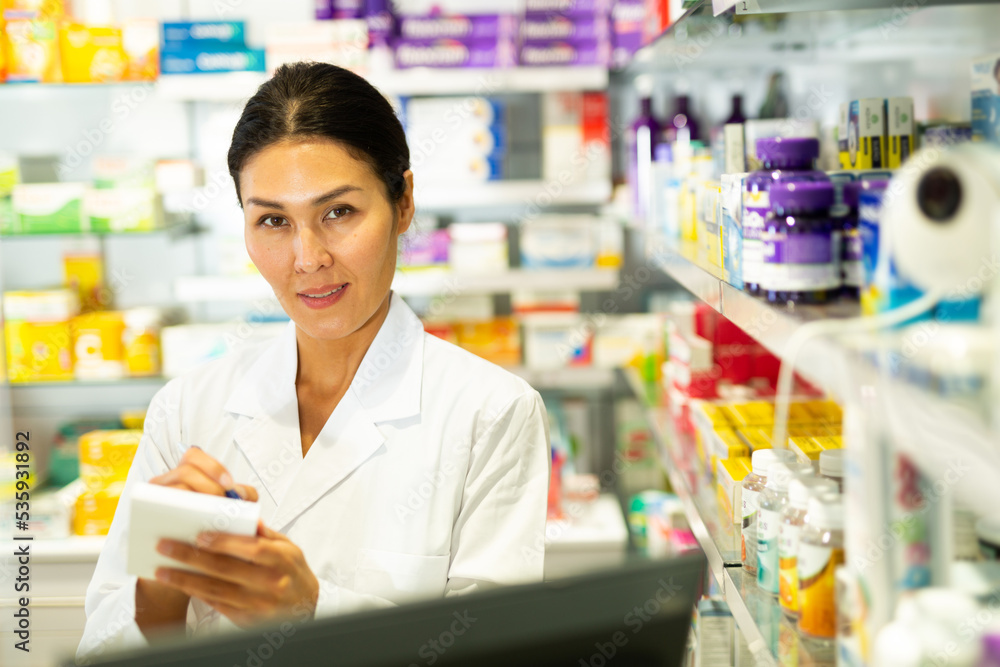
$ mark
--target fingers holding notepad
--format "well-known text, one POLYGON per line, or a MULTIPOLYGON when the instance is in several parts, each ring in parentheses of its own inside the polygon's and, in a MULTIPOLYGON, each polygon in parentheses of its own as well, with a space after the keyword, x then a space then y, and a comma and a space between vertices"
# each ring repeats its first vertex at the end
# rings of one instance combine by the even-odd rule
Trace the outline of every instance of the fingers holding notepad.
POLYGON ((177 467, 149 480, 152 484, 212 495, 233 497, 233 491, 241 499, 255 502, 259 499, 256 489, 247 485, 235 484, 231 476, 224 466, 197 446, 191 446, 186 450, 177 467))

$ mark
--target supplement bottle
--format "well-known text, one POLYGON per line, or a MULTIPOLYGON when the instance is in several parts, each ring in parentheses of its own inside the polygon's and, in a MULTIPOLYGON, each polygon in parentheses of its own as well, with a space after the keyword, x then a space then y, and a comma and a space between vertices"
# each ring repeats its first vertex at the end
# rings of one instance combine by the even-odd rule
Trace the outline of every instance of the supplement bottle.
POLYGON ((798 630, 807 638, 823 642, 831 642, 836 638, 837 620, 835 597, 836 584, 835 569, 844 563, 843 528, 843 510, 842 499, 839 494, 823 494, 809 498, 808 513, 800 538, 797 560, 799 583, 799 607, 798 630))
POLYGON ((830 480, 836 484, 838 493, 843 493, 843 463, 844 451, 840 449, 821 451, 819 458, 819 473, 820 477, 830 480))
POLYGON ((790 462, 795 461, 795 453, 789 450, 761 449, 753 452, 751 459, 752 470, 750 475, 745 477, 741 485, 742 509, 741 544, 742 566, 749 574, 756 574, 757 568, 757 525, 758 497, 765 487, 768 468, 771 462, 779 460, 790 462))
POLYGON ((804 477, 800 476, 790 480, 788 488, 788 502, 782 513, 778 547, 779 567, 779 599, 782 610, 787 616, 794 618, 798 615, 798 583, 797 559, 800 536, 807 514, 808 501, 811 496, 823 493, 837 493, 837 486, 833 481, 819 477, 804 477))
POLYGON ((770 463, 765 489, 759 497, 759 506, 757 520, 757 552, 758 556, 757 581, 760 588, 768 593, 777 596, 779 592, 779 541, 782 513, 788 502, 788 485, 794 475, 813 476, 811 463, 783 462, 770 463))
POLYGON ((760 292, 772 303, 784 304, 789 302, 807 304, 827 303, 838 296, 841 286, 839 259, 839 247, 834 237, 834 221, 829 212, 834 200, 834 191, 831 183, 806 182, 802 183, 775 183, 770 190, 771 211, 767 216, 761 238, 764 265, 759 277, 760 292))
POLYGON ((780 182, 810 182, 817 181, 828 182, 829 178, 824 172, 813 169, 814 162, 819 154, 819 143, 817 139, 801 138, 759 138, 756 147, 758 157, 763 167, 746 177, 743 201, 743 248, 742 252, 744 285, 745 291, 755 295, 760 293, 760 274, 764 264, 761 236, 764 230, 765 219, 772 206, 769 194, 773 184, 780 182))

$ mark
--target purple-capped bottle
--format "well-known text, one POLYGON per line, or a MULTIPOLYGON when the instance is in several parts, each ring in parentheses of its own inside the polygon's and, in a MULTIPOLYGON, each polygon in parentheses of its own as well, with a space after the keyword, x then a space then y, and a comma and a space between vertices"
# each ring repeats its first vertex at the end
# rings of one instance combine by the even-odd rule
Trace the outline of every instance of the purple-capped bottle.
POLYGON ((628 134, 629 154, 629 182, 632 188, 633 202, 633 212, 639 220, 645 221, 648 215, 652 192, 652 163, 656 148, 660 141, 661 126, 653 115, 651 98, 645 96, 641 101, 641 112, 632 125, 628 134))
POLYGON ((665 128, 667 141, 671 143, 675 142, 686 132, 690 141, 700 140, 699 126, 696 120, 691 113, 690 108, 690 98, 686 95, 679 95, 675 101, 675 111, 665 128))
POLYGON ((761 236, 764 266, 760 279, 761 290, 772 303, 822 304, 836 298, 841 286, 839 249, 834 240, 835 222, 830 213, 834 200, 833 183, 817 181, 775 182, 770 189, 771 212, 765 220, 765 228, 761 236))
POLYGON ((758 158, 762 163, 762 169, 752 173, 746 178, 743 201, 743 274, 745 291, 754 295, 760 294, 760 274, 764 267, 761 239, 765 218, 771 210, 769 192, 773 184, 780 182, 829 182, 829 178, 824 172, 813 169, 814 162, 819 155, 819 141, 814 138, 789 138, 773 137, 758 139, 756 148, 758 158))

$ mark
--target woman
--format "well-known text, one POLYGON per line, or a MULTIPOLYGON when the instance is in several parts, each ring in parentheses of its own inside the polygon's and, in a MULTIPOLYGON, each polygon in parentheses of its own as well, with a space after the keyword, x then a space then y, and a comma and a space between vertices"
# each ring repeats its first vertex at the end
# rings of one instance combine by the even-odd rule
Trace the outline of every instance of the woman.
POLYGON ((168 383, 151 402, 143 437, 86 599, 87 625, 77 656, 87 658, 116 645, 141 644, 160 631, 184 626, 195 632, 229 623, 241 626, 394 605, 417 597, 446 595, 541 578, 549 458, 545 411, 539 396, 524 380, 424 332, 419 319, 391 289, 399 238, 414 218, 413 182, 404 132, 389 103, 362 78, 333 65, 301 63, 283 67, 249 100, 234 131, 228 162, 245 219, 246 250, 292 320, 282 337, 264 346, 235 352, 168 383), (159 551, 197 570, 159 568, 155 581, 125 575, 130 489, 141 481, 220 496, 230 489, 262 506, 256 537, 203 533, 194 545, 161 539, 159 551))

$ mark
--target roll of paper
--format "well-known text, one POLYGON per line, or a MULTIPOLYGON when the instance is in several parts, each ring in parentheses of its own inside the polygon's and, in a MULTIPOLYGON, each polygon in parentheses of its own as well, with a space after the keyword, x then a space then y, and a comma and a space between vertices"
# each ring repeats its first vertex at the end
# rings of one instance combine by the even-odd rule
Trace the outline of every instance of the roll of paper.
POLYGON ((891 255, 902 276, 922 290, 944 290, 950 294, 964 293, 966 299, 981 292, 986 282, 982 277, 993 273, 994 238, 1000 239, 999 230, 993 229, 1000 204, 1000 150, 994 147, 968 144, 944 151, 934 147, 915 153, 894 178, 884 200, 882 225, 886 231, 891 255))

